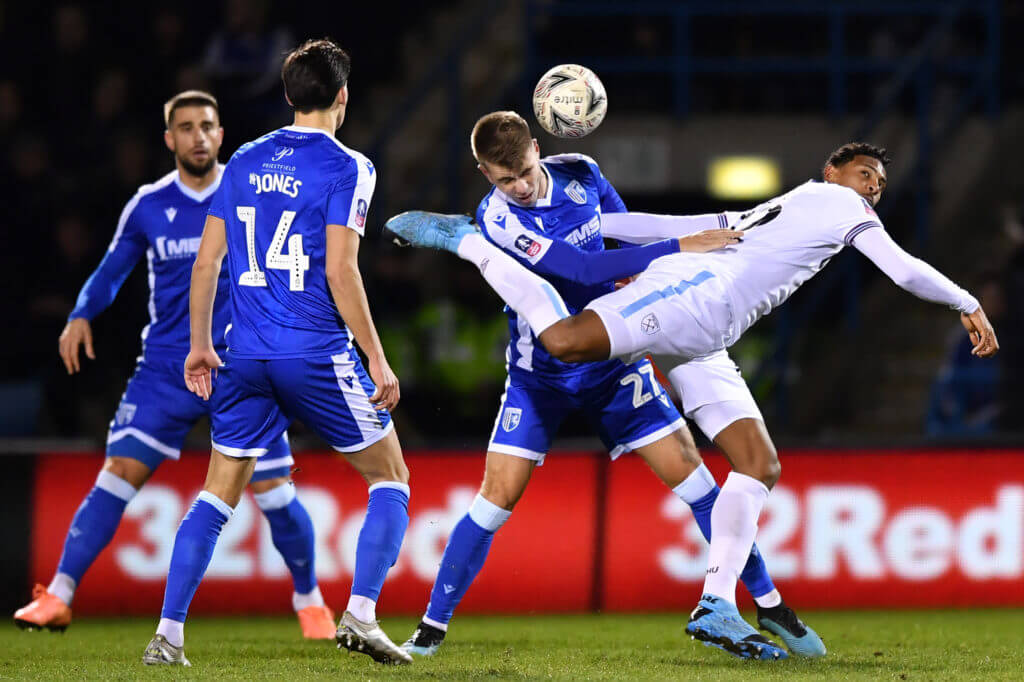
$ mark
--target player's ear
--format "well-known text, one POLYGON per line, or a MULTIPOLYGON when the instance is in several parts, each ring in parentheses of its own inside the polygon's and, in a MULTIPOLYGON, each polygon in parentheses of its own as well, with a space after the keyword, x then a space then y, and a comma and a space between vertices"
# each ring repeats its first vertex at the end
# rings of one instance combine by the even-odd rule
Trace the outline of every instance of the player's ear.
POLYGON ((827 164, 823 170, 823 177, 825 181, 831 183, 835 181, 836 168, 831 164, 827 164))
POLYGON ((336 98, 336 103, 342 106, 346 106, 349 95, 347 84, 338 90, 338 94, 336 98))
POLYGON ((478 163, 477 167, 486 179, 492 184, 494 184, 486 167, 484 163, 478 163))
POLYGON ((539 154, 539 144, 536 138, 532 139, 533 150, 539 154))
POLYGON ((165 144, 170 151, 173 152, 175 151, 175 147, 173 135, 172 135, 170 130, 165 130, 164 137, 165 144))

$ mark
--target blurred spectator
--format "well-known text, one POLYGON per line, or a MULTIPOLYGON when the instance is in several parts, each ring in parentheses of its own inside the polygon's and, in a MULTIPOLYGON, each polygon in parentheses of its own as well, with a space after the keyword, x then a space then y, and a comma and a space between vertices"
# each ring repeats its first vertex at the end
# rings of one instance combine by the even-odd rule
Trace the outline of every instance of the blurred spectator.
MULTIPOLYGON (((1000 363, 981 360, 971 354, 973 344, 963 327, 959 325, 950 332, 949 354, 932 388, 925 429, 930 436, 979 436, 993 433, 1004 409, 1000 399, 1000 363)), ((1001 273, 991 272, 984 274, 977 289, 979 301, 989 317, 1002 343, 1007 308, 1001 273)), ((1001 355, 1006 356, 1005 345, 1001 355)))

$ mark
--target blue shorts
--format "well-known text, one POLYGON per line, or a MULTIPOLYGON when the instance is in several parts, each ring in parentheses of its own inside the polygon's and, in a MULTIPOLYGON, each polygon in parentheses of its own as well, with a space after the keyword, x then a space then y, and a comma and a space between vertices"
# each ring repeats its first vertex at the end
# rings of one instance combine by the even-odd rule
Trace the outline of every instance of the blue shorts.
POLYGON ((368 399, 376 390, 355 350, 350 347, 336 354, 322 356, 264 360, 232 358, 229 353, 214 382, 215 408, 211 417, 211 436, 214 448, 223 454, 234 457, 262 457, 282 434, 292 420, 299 419, 340 453, 358 452, 380 440, 394 429, 388 411, 376 411, 368 399))
POLYGON ((616 363, 597 372, 583 372, 554 379, 517 371, 510 375, 487 450, 536 460, 541 465, 559 427, 571 409, 578 409, 583 411, 596 429, 613 460, 623 453, 657 441, 683 427, 685 422, 656 378, 650 362, 645 359, 629 365, 616 363))
MULTIPOLYGON (((166 459, 178 459, 185 437, 199 419, 211 413, 212 401, 205 401, 186 389, 183 377, 183 358, 143 357, 139 360, 135 372, 129 381, 108 432, 106 455, 133 458, 154 470, 166 459)), ((286 434, 282 433, 257 464, 252 480, 256 481, 288 475, 293 461, 286 434)))

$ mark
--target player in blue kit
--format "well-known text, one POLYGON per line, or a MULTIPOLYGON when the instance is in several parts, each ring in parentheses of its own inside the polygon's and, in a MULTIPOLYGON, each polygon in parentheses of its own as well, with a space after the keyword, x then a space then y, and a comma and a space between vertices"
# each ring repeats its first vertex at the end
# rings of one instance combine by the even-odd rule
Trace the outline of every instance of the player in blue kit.
MULTIPOLYGON (((181 368, 189 347, 187 295, 190 274, 208 206, 221 181, 223 167, 216 162, 223 137, 216 99, 202 91, 186 91, 170 99, 164 106, 165 142, 174 155, 176 169, 156 182, 142 186, 125 207, 106 255, 83 287, 59 341, 60 354, 70 375, 80 370, 79 349, 84 344, 87 357, 94 358, 90 321, 112 303, 125 279, 144 254, 148 263, 150 291, 150 322, 142 333, 143 352, 109 428, 105 462, 95 484, 72 520, 57 571, 48 587, 37 585, 32 602, 14 614, 16 623, 23 628, 64 628, 70 623, 72 598, 86 571, 115 533, 127 504, 165 459, 177 460, 187 432, 209 411, 209 405, 187 391, 180 381, 181 368)), ((311 518, 296 496, 288 473, 293 462, 286 436, 282 434, 256 466, 250 482, 257 502, 270 524, 273 541, 290 569, 294 585, 293 602, 305 637, 333 638, 333 615, 323 602, 314 573, 314 536, 311 518)), ((227 272, 217 280, 225 302, 214 310, 214 347, 224 350, 224 332, 229 320, 227 272)))
MULTIPOLYGON (((486 558, 494 533, 508 520, 536 465, 542 463, 557 429, 570 410, 583 410, 599 433, 612 458, 634 450, 672 491, 690 506, 705 538, 709 536, 711 510, 718 495, 718 487, 704 464, 684 421, 656 380, 652 364, 646 359, 628 365, 616 360, 578 364, 564 363, 549 354, 536 340, 525 320, 508 308, 511 340, 508 349, 508 379, 488 448, 484 482, 467 515, 455 526, 445 551, 424 618, 404 647, 413 654, 434 655, 443 640, 453 612, 486 558)), ((602 216, 626 211, 622 200, 591 158, 573 154, 542 158, 525 121, 513 112, 494 112, 478 120, 470 140, 481 171, 494 186, 478 207, 476 221, 486 239, 546 278, 547 296, 554 301, 556 289, 570 311, 581 310, 596 297, 614 290, 614 280, 640 272, 654 259, 682 251, 707 251, 737 243, 738 233, 722 229, 718 215, 706 225, 710 230, 629 249, 604 251, 602 216)), ((687 411, 713 440, 731 421, 761 416, 731 361, 726 355, 695 369, 695 384, 706 384, 704 398, 687 411), (710 404, 720 405, 737 390, 727 375, 731 369, 750 401, 714 414, 699 409, 710 404)), ((760 617, 784 625, 777 630, 792 650, 808 656, 824 654, 820 639, 783 602, 755 545, 741 576, 757 603, 760 617)), ((413 212, 388 221, 389 229, 416 242, 418 223, 431 220, 430 214, 413 212)), ((756 634, 750 648, 762 657, 785 657, 785 651, 756 634)), ((497 268, 482 266, 485 276, 502 277, 497 268)))
POLYGON ((224 169, 222 183, 211 205, 193 270, 190 293, 191 349, 184 365, 185 383, 194 394, 213 401, 211 462, 205 485, 178 529, 167 579, 164 603, 157 632, 144 652, 143 663, 190 665, 184 655, 184 623, 190 603, 206 570, 218 538, 256 465, 281 437, 292 419, 300 419, 346 458, 369 484, 369 502, 357 545, 352 594, 335 635, 340 647, 367 654, 382 663, 408 663, 412 659, 387 637, 376 622, 375 605, 388 570, 395 563, 408 522, 409 477, 389 412, 399 402, 399 384, 385 357, 369 311, 356 257, 376 179, 375 167, 365 156, 342 145, 333 135, 343 122, 348 100, 349 55, 330 40, 306 42, 287 56, 281 69, 286 98, 295 111, 294 123, 241 146, 224 169), (210 335, 218 276, 227 255, 232 326, 228 334, 229 347, 222 360, 210 335), (352 343, 353 338, 368 357, 368 375, 352 343))

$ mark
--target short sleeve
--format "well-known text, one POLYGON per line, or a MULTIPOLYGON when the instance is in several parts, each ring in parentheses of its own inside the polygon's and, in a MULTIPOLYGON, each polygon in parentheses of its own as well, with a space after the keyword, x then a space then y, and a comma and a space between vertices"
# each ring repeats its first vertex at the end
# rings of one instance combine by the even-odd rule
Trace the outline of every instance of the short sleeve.
POLYGON ((347 169, 344 177, 337 181, 331 191, 327 201, 326 224, 346 226, 361 235, 364 234, 366 218, 376 181, 375 169, 369 160, 356 158, 354 168, 347 169))
POLYGON ((226 221, 226 203, 225 196, 228 190, 228 170, 229 166, 226 166, 222 172, 222 176, 218 188, 215 193, 207 210, 208 214, 226 221))

